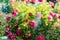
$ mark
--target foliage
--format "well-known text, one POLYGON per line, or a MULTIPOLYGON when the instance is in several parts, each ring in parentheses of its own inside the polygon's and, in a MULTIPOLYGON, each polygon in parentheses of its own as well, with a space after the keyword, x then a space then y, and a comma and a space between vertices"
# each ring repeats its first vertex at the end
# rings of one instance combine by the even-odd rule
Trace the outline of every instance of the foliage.
MULTIPOLYGON (((60 40, 60 13, 59 15, 60 11, 60 8, 59 10, 60 6, 60 3, 59 2, 55 4, 54 8, 52 8, 52 6, 47 2, 39 2, 32 4, 34 3, 27 2, 17 1, 13 0, 15 1, 11 4, 11 3, 9 3, 10 5, 5 6, 7 7, 7 10, 5 10, 3 8, 2 13, 4 13, 6 11, 8 11, 6 13, 9 13, 13 16, 8 16, 7 14, 3 17, 4 16, 0 16, 0 30, 1 28, 0 32, 1 30, 0 36, 7 36, 9 40, 39 40, 37 39, 42 40, 60 40)), ((10 2, 8 0, 6 1, 10 2)))

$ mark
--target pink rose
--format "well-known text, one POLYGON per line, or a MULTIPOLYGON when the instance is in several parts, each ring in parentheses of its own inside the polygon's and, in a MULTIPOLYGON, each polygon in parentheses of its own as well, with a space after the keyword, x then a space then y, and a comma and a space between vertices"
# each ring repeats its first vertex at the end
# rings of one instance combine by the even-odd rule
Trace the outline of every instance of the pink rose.
POLYGON ((60 19, 60 14, 57 14, 57 18, 60 19))
POLYGON ((36 40, 44 40, 44 36, 42 35, 38 35, 36 38, 36 40))
POLYGON ((18 12, 15 8, 12 12, 12 16, 16 16, 17 11, 18 12))
POLYGON ((50 14, 48 17, 47 15, 47 19, 50 21, 52 21, 53 18, 50 14))
POLYGON ((54 3, 50 1, 49 0, 49 4, 52 6, 54 6, 54 3))
POLYGON ((38 19, 39 17, 39 20, 42 16, 40 12, 37 12, 36 15, 38 19))
POLYGON ((9 33, 8 37, 10 40, 14 40, 15 36, 15 34, 11 32, 12 33, 9 33))
POLYGON ((56 16, 56 13, 53 12, 49 12, 50 15, 54 17, 56 16))
POLYGON ((30 2, 35 2, 35 0, 27 0, 30 2))
POLYGON ((38 0, 38 2, 43 2, 43 0, 38 0))
POLYGON ((9 23, 10 17, 9 16, 5 16, 4 18, 8 24, 8 21, 9 23))
POLYGON ((60 2, 60 0, 55 0, 58 2, 60 2))
POLYGON ((31 28, 34 28, 36 25, 36 21, 35 20, 31 20, 29 24, 31 28))

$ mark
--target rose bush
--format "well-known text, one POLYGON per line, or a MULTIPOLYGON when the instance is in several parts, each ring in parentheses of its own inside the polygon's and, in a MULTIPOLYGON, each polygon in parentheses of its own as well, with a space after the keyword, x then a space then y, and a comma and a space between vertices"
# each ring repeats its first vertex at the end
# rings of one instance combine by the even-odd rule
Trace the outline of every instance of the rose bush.
MULTIPOLYGON (((43 0, 39 0, 39 2, 35 3, 33 0, 34 3, 31 3, 32 0, 31 1, 27 2, 27 0, 24 1, 25 0, 21 1, 19 0, 19 1, 16 1, 14 0, 12 1, 12 0, 9 1, 11 3, 9 3, 12 8, 12 10, 9 12, 9 14, 5 14, 4 19, 3 20, 5 20, 6 23, 4 25, 5 28, 4 29, 6 30, 4 31, 4 35, 7 36, 9 40, 60 40, 60 24, 59 23, 60 23, 60 14, 59 14, 60 12, 59 12, 59 6, 60 6, 59 2, 54 5, 54 3, 51 5, 51 2, 42 2, 43 0), (52 8, 52 5, 54 5, 52 8), (55 7, 53 8, 53 7, 55 7), (58 7, 58 8, 57 7, 58 7)), ((2 24, 2 22, 0 22, 0 26, 2 24)), ((2 11, 3 12, 3 11, 2 11)))

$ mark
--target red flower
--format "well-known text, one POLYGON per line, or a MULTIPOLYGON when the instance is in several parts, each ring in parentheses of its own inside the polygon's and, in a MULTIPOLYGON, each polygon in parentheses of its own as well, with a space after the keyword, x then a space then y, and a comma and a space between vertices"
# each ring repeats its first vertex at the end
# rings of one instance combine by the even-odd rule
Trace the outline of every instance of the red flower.
POLYGON ((31 28, 34 28, 36 25, 36 21, 35 20, 31 20, 29 24, 31 28))
POLYGON ((36 40, 44 40, 44 36, 42 35, 38 35, 36 38, 36 40))
POLYGON ((51 21, 53 17, 50 15, 46 18, 50 21, 51 21))
POLYGON ((21 35, 21 30, 19 29, 17 29, 16 32, 17 35, 21 35))
POLYGON ((9 23, 10 17, 9 16, 5 16, 4 18, 8 24, 8 21, 9 23))
POLYGON ((15 8, 12 12, 12 16, 16 16, 17 11, 18 12, 15 8))
POLYGON ((27 40, 26 37, 23 37, 23 40, 27 40))
POLYGON ((25 22, 28 22, 28 19, 26 17, 25 22))
POLYGON ((15 36, 15 34, 13 33, 9 33, 8 37, 10 40, 14 40, 15 36))
POLYGON ((29 16, 32 16, 32 13, 30 11, 29 16))
POLYGON ((54 17, 56 16, 56 13, 53 12, 49 12, 50 15, 54 17))
POLYGON ((43 2, 43 0, 38 0, 38 2, 43 2))
POLYGON ((10 28, 9 25, 6 25, 5 27, 6 31, 5 29, 5 35, 8 35, 10 31, 9 32, 10 28))
POLYGON ((30 2, 35 2, 35 0, 27 0, 30 2))
POLYGON ((60 14, 57 14, 57 18, 60 19, 60 14))
POLYGON ((5 31, 5 35, 8 35, 10 32, 9 31, 5 31))
POLYGON ((52 6, 54 6, 54 3, 50 1, 49 0, 49 4, 52 6))

